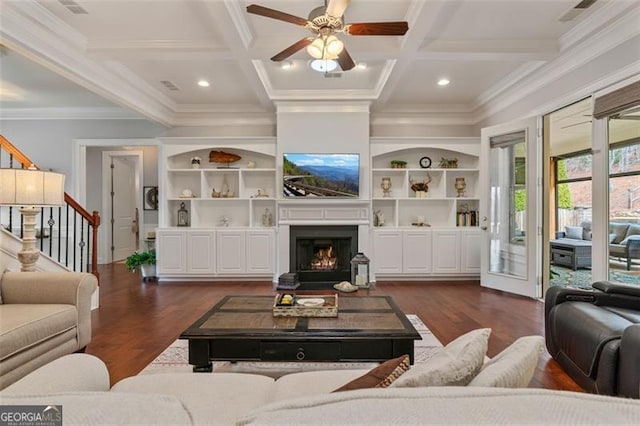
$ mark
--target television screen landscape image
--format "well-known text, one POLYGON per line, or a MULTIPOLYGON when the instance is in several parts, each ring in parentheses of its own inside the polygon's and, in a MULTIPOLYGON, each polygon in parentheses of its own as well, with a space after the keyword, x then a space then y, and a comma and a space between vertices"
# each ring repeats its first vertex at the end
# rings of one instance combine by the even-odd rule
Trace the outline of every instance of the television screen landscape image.
POLYGON ((294 153, 284 154, 283 163, 283 196, 288 197, 350 197, 354 198, 359 196, 359 154, 305 154, 294 153))

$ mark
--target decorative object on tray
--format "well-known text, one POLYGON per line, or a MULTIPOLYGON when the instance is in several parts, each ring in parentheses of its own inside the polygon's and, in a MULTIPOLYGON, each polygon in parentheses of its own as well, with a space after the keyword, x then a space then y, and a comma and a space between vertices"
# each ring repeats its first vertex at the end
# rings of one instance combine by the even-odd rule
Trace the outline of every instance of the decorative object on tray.
POLYGON ((194 169, 199 169, 200 167, 201 162, 201 158, 196 156, 197 157, 193 157, 190 159, 191 167, 194 169))
POLYGON ((390 177, 382 177, 381 183, 381 187, 383 191, 383 197, 387 198, 390 197, 392 185, 390 177))
POLYGON ((466 183, 464 177, 456 177, 455 180, 454 186, 457 192, 457 197, 463 197, 465 194, 466 183))
POLYGON ((189 214, 184 202, 180 202, 180 207, 177 212, 177 226, 184 227, 185 227, 189 226, 189 214))
POLYGON ((415 198, 427 198, 429 188, 428 185, 432 182, 432 178, 428 172, 427 177, 421 182, 416 181, 411 177, 409 177, 409 181, 411 184, 411 188, 415 193, 415 198))
POLYGON ((338 298, 337 294, 327 295, 297 295, 289 293, 277 293, 274 300, 273 311, 273 317, 338 317, 338 298))
POLYGON ((269 227, 273 226, 273 215, 270 210, 269 208, 265 208, 265 209, 262 215, 262 225, 265 227, 269 227))
POLYGON ((381 209, 377 209, 379 210, 374 211, 374 226, 379 227, 384 226, 385 222, 385 216, 381 209))
POLYGON ((348 293, 356 291, 360 288, 357 286, 352 285, 350 282, 346 281, 342 281, 342 282, 336 284, 332 287, 335 289, 342 292, 348 293))
POLYGON ((370 288, 369 269, 370 271, 370 259, 361 252, 358 252, 350 262, 351 264, 351 282, 355 285, 360 288, 370 288))
POLYGON ((422 157, 419 161, 419 164, 421 168, 430 168, 432 164, 432 161, 430 157, 424 156, 426 157, 422 157))
POLYGON ((240 160, 242 157, 236 154, 224 152, 225 151, 220 151, 212 150, 209 155, 209 162, 220 163, 227 165, 218 168, 230 168, 229 164, 240 160))
POLYGON ((458 159, 456 158, 446 158, 442 157, 440 162, 439 165, 440 168, 458 168, 458 159))
POLYGON ((398 168, 402 169, 406 168, 407 162, 402 160, 391 160, 390 165, 391 163, 391 168, 398 168))
POLYGON ((277 288, 279 290, 294 290, 300 286, 299 279, 299 275, 296 273, 284 273, 279 276, 277 288))

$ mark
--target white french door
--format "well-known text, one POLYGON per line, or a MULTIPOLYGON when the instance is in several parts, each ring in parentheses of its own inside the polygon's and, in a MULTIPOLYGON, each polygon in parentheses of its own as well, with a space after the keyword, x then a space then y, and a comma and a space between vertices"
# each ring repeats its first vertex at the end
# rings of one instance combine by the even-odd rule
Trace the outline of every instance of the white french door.
POLYGON ((530 297, 541 297, 541 284, 538 273, 540 261, 540 236, 538 232, 541 214, 539 189, 537 176, 541 142, 539 137, 537 117, 481 129, 481 158, 480 173, 481 189, 480 212, 483 247, 481 261, 481 286, 530 297))

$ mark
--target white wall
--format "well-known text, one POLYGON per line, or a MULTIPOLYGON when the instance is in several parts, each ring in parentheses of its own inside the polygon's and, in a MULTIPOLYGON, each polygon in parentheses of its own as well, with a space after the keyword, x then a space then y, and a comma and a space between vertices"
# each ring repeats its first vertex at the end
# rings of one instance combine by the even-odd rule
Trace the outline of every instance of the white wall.
POLYGON ((72 141, 79 138, 90 139, 137 138, 153 138, 164 134, 164 127, 145 120, 1 120, 0 125, 0 133, 4 136, 42 169, 54 169, 52 170, 66 174, 65 188, 68 193, 72 194, 76 177, 72 173, 72 141))
POLYGON ((360 157, 360 198, 365 199, 369 198, 369 108, 368 103, 355 103, 341 102, 337 103, 315 102, 287 102, 278 104, 277 123, 277 152, 276 156, 277 182, 282 182, 283 153, 358 153, 360 157))

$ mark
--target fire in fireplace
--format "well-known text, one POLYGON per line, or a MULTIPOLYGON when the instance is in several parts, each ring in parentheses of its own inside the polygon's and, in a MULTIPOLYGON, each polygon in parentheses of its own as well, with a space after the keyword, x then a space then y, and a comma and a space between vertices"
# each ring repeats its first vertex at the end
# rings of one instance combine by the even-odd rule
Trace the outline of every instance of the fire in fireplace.
POLYGON ((336 269, 337 265, 337 256, 332 255, 334 254, 333 245, 329 244, 326 248, 324 247, 318 248, 314 255, 314 256, 310 263, 310 270, 332 270, 336 269))
POLYGON ((301 283, 308 282, 319 282, 334 283, 350 279, 350 260, 357 253, 358 231, 357 226, 292 226, 290 230, 290 272, 297 272, 301 283))

